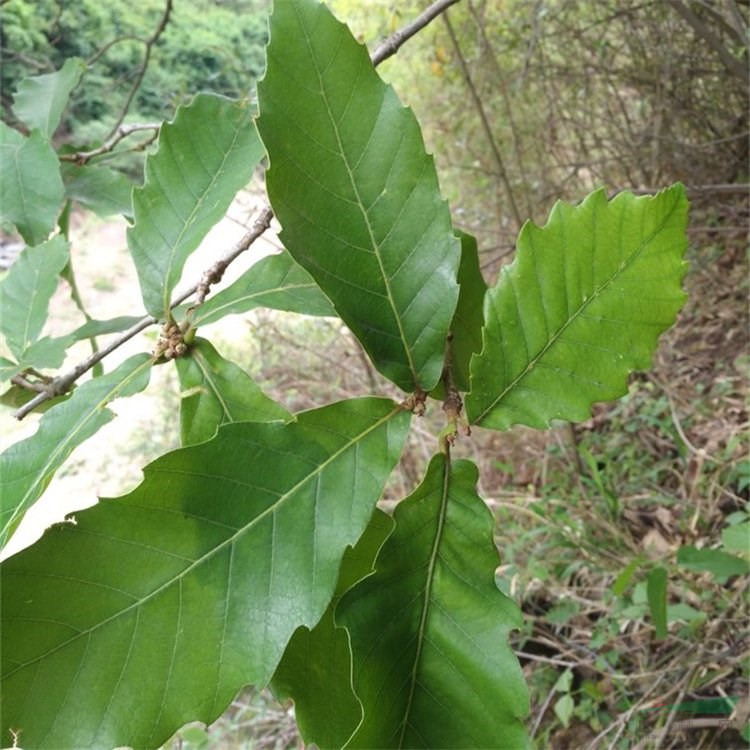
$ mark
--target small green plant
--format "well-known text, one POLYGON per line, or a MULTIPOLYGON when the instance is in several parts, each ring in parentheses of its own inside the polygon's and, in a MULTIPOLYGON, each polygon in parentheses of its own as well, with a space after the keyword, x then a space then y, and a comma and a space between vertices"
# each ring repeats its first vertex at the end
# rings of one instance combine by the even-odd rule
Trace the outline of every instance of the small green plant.
MULTIPOLYGON (((274 7, 257 120, 249 102, 201 94, 160 128, 158 150, 146 161, 145 184, 133 192, 128 240, 148 317, 92 321, 63 338, 40 338, 49 300, 61 274, 70 276, 70 249, 64 231, 49 237, 73 199, 105 197, 102 166, 61 167, 50 141, 70 92, 85 72, 81 61, 69 61, 59 73, 24 82, 13 111, 30 131, 28 137, 2 124, 3 213, 29 244, 4 281, 2 330, 11 356, 2 362, 6 379, 41 390, 20 414, 62 393, 108 353, 96 352, 79 368, 50 380, 37 373, 58 367, 73 340, 161 325, 157 346, 80 385, 42 417, 38 432, 2 455, 2 540, 6 541, 72 450, 114 417, 105 404, 146 389, 154 365, 175 365, 180 381, 182 447, 145 467, 143 484, 122 498, 107 500, 48 530, 40 542, 2 563, 2 737, 26 748, 158 747, 188 721, 214 721, 244 685, 271 686, 278 697, 293 699, 300 733, 321 748, 527 747, 528 695, 507 634, 522 623, 517 606, 496 587, 492 517, 476 490, 478 470, 469 459, 452 460, 451 446, 478 428, 506 430, 518 423, 538 428, 589 417, 592 404, 624 395, 631 371, 649 367, 660 334, 672 324, 681 305, 688 203, 679 183, 653 197, 593 193, 577 207, 558 202, 543 228, 527 222, 520 233, 516 258, 489 290, 480 272, 476 241, 454 227, 416 119, 377 75, 364 47, 317 0, 285 0, 274 7), (201 326, 259 306, 341 319, 357 338, 375 368, 402 392, 395 400, 365 394, 294 415, 268 397, 248 374, 197 333, 201 326), (266 156, 269 201, 282 229, 283 253, 263 259, 223 292, 208 295, 230 261, 270 226, 270 207, 231 257, 210 268, 189 295, 173 299, 186 260, 266 156), (447 419, 423 480, 390 516, 375 507, 405 445, 411 421, 441 402, 447 419)), ((570 687, 558 684, 557 716, 571 718, 570 687)))

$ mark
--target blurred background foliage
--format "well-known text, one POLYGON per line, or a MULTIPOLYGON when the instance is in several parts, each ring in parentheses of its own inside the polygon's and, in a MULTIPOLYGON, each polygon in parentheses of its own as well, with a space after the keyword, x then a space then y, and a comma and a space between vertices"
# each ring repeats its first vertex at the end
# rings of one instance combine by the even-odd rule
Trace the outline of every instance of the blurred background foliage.
MULTIPOLYGON (((153 35, 166 10, 163 0, 110 1, 86 0, 11 0, 3 4, 0 37, 2 48, 2 102, 4 115, 9 115, 11 95, 20 79, 27 75, 37 75, 58 69, 68 57, 80 57, 91 64, 84 83, 74 94, 59 137, 80 143, 90 143, 102 132, 125 104, 131 86, 136 79, 144 58, 144 42, 153 35)), ((177 0, 152 52, 144 78, 128 111, 128 120, 158 121, 171 118, 177 106, 199 91, 212 91, 235 97, 246 97, 264 68, 264 49, 267 39, 266 10, 270 4, 264 0, 177 0)))
MULTIPOLYGON (((483 495, 498 519, 499 583, 524 609, 525 626, 514 642, 533 692, 531 730, 538 748, 745 748, 749 665, 747 576, 720 567, 723 553, 748 561, 750 476, 747 399, 748 350, 748 35, 750 8, 747 0, 461 0, 378 69, 417 114, 457 225, 478 237, 486 280, 492 284, 501 265, 511 260, 517 231, 527 218, 543 223, 556 199, 579 201, 591 190, 651 192, 681 179, 692 201, 687 305, 662 343, 652 372, 633 376, 629 396, 613 405, 601 405, 586 423, 543 433, 522 429, 503 434, 478 431, 457 450, 479 459, 483 495), (657 639, 649 605, 649 581, 657 568, 667 570, 668 637, 657 639), (709 698, 724 702, 719 712, 683 715, 649 707, 709 698), (696 563, 686 548, 714 552, 713 562, 696 563), (685 719, 701 720, 690 730, 678 726, 685 719)), ((0 0, 3 116, 12 122, 12 93, 22 76, 52 71, 73 54, 92 63, 57 136, 60 143, 95 145, 119 118, 144 58, 145 45, 164 16, 165 0, 0 0)), ((231 96, 249 96, 262 72, 268 0, 176 0, 169 20, 153 47, 148 67, 127 115, 127 121, 170 119, 177 105, 204 88, 231 96)), ((258 312, 247 318, 245 336, 216 334, 222 352, 248 369, 273 396, 295 410, 366 392, 391 393, 338 322, 258 312)), ((278 706, 264 693, 248 691, 208 733, 193 726, 174 739, 173 747, 298 747, 290 708, 278 706)), ((370 48, 424 10, 428 0, 330 0, 332 8, 370 48)), ((418 482, 440 426, 425 417, 384 503, 391 506, 418 482)), ((154 457, 154 434, 148 447, 135 440, 133 462, 154 457)))

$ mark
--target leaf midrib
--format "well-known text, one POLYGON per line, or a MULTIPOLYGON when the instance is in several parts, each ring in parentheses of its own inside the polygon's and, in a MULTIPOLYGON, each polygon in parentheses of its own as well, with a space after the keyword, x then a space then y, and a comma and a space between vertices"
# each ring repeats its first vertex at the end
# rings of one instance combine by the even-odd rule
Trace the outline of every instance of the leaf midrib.
POLYGON ((386 291, 386 295, 396 323, 399 335, 413 380, 415 388, 420 388, 419 377, 398 309, 395 302, 389 279, 386 272, 380 252, 380 247, 376 240, 368 215, 360 195, 354 175, 342 143, 339 130, 330 107, 317 58, 314 52, 306 27, 302 21, 299 10, 295 7, 294 9, 308 49, 319 84, 321 94, 331 126, 335 136, 338 148, 356 199, 356 204, 361 213, 386 291))
POLYGON ((437 516, 438 523, 429 557, 423 603, 419 626, 417 632, 417 648, 411 673, 409 694, 404 712, 398 746, 403 749, 406 731, 409 724, 409 718, 416 690, 417 676, 431 601, 431 591, 433 583, 434 571, 439 554, 439 550, 446 517, 449 496, 451 469, 450 457, 446 455, 443 458, 443 479, 440 506, 437 516))
MULTIPOLYGON (((174 261, 178 246, 182 243, 183 239, 195 222, 195 217, 206 202, 207 197, 213 189, 223 172, 230 157, 234 155, 235 147, 241 133, 243 124, 247 119, 247 111, 242 109, 240 118, 233 123, 234 132, 232 140, 228 148, 224 150, 224 154, 219 166, 214 172, 208 185, 203 191, 189 214, 171 247, 166 268, 162 298, 162 305, 167 319, 171 308, 171 294, 174 284, 170 284, 170 276, 172 272, 174 261)), ((172 129, 178 124, 176 120, 172 127, 165 131, 165 135, 170 134, 172 129)), ((171 210, 176 214, 176 210, 170 206, 171 210)))
MULTIPOLYGON (((271 505, 250 521, 177 574, 140 599, 88 628, 80 631, 67 640, 59 644, 45 653, 23 663, 2 677, 8 679, 19 670, 24 669, 48 657, 84 636, 89 636, 97 630, 134 609, 136 610, 159 595, 177 582, 180 582, 196 568, 208 561, 228 546, 233 546, 236 541, 266 517, 277 511, 281 505, 295 495, 305 484, 318 476, 341 455, 404 410, 399 406, 395 406, 388 414, 350 440, 343 446, 286 492, 271 505)), ((17 574, 23 574, 22 571, 13 571, 17 574)), ((34 575, 43 575, 35 571, 34 575)), ((81 579, 81 583, 87 583, 81 579)))
MULTIPOLYGON (((197 315, 193 321, 196 325, 218 314, 222 316, 233 313, 232 308, 243 304, 256 298, 288 291, 292 290, 313 289, 318 287, 314 282, 308 283, 303 283, 279 286, 243 295, 209 309, 203 316, 197 315), (223 312, 229 308, 229 313, 223 312)), ((236 313, 247 312, 255 307, 263 306, 262 301, 249 308, 235 311, 236 313)))
POLYGON ((565 331, 583 312, 597 298, 638 259, 652 241, 662 230, 677 208, 679 202, 675 201, 671 209, 665 216, 657 228, 646 238, 642 242, 640 246, 628 259, 620 264, 615 273, 593 292, 550 338, 538 354, 531 358, 526 366, 476 418, 472 423, 479 424, 491 413, 506 396, 512 390, 532 371, 547 352, 559 339, 565 331))
MULTIPOLYGON (((215 397, 219 403, 225 418, 230 422, 235 421, 232 416, 228 405, 222 396, 219 389, 212 376, 211 367, 201 350, 195 347, 191 355, 202 373, 205 381, 209 386, 215 397)), ((227 422, 222 420, 217 427, 227 422)))

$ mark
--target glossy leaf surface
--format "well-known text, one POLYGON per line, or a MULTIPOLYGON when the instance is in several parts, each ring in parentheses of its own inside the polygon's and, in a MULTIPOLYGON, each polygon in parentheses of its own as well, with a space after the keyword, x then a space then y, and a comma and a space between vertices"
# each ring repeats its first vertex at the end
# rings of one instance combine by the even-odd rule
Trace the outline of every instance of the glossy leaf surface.
POLYGON ((424 481, 409 498, 398 505, 394 515, 396 528, 379 553, 375 571, 343 596, 336 610, 336 622, 349 629, 354 665, 354 688, 364 708, 364 720, 346 748, 523 748, 529 746, 521 719, 529 709, 521 668, 507 643, 508 632, 521 624, 518 607, 496 588, 494 574, 499 561, 493 538, 493 519, 476 491, 477 468, 465 459, 448 464, 443 454, 433 457, 424 481))
POLYGON ((191 347, 188 355, 175 360, 181 388, 180 423, 182 445, 190 445, 204 441, 214 436, 219 426, 232 422, 243 421, 263 422, 276 420, 289 421, 293 417, 284 407, 267 396, 249 375, 236 364, 222 357, 209 341, 198 337, 191 347))
POLYGON ((440 378, 446 337, 458 297, 457 272, 460 252, 446 203, 441 198, 432 157, 427 154, 414 113, 402 106, 393 90, 376 75, 365 48, 317 0, 289 0, 275 4, 270 24, 267 71, 259 86, 260 115, 258 126, 269 155, 267 186, 272 205, 282 227, 281 239, 296 261, 306 268, 333 303, 340 316, 363 345, 379 371, 406 391, 430 390, 440 378))
POLYGON ((237 314, 261 307, 315 316, 337 316, 330 302, 307 272, 293 260, 288 252, 262 258, 231 285, 217 294, 208 298, 196 311, 193 318, 195 325, 208 325, 230 314, 237 314))
POLYGON ((0 121, 0 219, 14 224, 27 244, 31 246, 40 244, 46 240, 53 229, 64 197, 64 189, 60 174, 58 158, 48 141, 39 130, 35 130, 26 138, 0 121))
POLYGON ((41 495, 58 469, 74 449, 114 418, 114 413, 105 406, 114 399, 131 395, 144 389, 148 384, 152 357, 142 354, 131 357, 112 372, 84 383, 77 388, 67 400, 52 408, 43 415, 37 430, 33 435, 12 445, 0 455, 0 546, 4 546, 25 512, 41 495))
POLYGON ((69 252, 68 242, 60 235, 40 245, 24 249, 0 284, 0 329, 12 353, 21 360, 26 349, 38 340, 47 318, 49 302, 58 285, 59 275, 68 262, 69 252))
POLYGON ((321 750, 341 748, 351 736, 362 718, 361 707, 351 685, 351 655, 348 637, 344 629, 336 626, 334 620, 335 605, 343 593, 371 572, 378 552, 393 528, 393 522, 390 516, 376 509, 364 533, 353 549, 348 549, 344 557, 334 597, 322 619, 312 630, 302 626, 295 632, 274 675, 271 686, 279 700, 293 699, 295 703, 295 716, 300 732, 306 743, 313 743, 321 750))
POLYGON ((161 318, 169 308, 171 293, 180 279, 185 261, 209 231, 224 215, 236 193, 248 183, 264 152, 253 121, 250 105, 214 95, 198 94, 189 105, 179 108, 174 121, 163 125, 160 132, 158 151, 146 160, 144 187, 133 191, 133 210, 136 224, 128 230, 128 244, 135 262, 146 309, 153 317, 161 318))
POLYGON ((60 70, 53 73, 24 78, 20 83, 14 97, 13 112, 30 130, 37 129, 48 139, 52 137, 60 122, 71 92, 77 85, 86 69, 86 62, 80 58, 71 57, 67 59, 60 70))
POLYGON ((145 469, 143 483, 129 495, 76 514, 76 522, 53 526, 38 543, 2 564, 2 737, 7 737, 8 727, 23 731, 24 748, 99 747, 157 748, 187 721, 216 719, 243 685, 268 683, 294 630, 301 625, 315 626, 333 595, 344 551, 360 537, 402 448, 411 416, 388 399, 357 399, 302 413, 292 423, 237 423, 225 425, 213 440, 165 455, 145 469))
POLYGON ((638 197, 624 192, 608 203, 603 191, 594 192, 579 207, 557 202, 544 228, 527 222, 519 236, 516 260, 504 269, 496 286, 486 295, 483 349, 471 362, 472 391, 466 398, 466 412, 472 423, 503 430, 517 423, 544 429, 554 420, 586 420, 594 402, 612 400, 626 393, 628 375, 635 369, 649 368, 660 334, 672 325, 685 297, 680 284, 687 267, 682 258, 687 247, 686 229, 688 206, 683 185, 678 184, 652 197, 638 197))

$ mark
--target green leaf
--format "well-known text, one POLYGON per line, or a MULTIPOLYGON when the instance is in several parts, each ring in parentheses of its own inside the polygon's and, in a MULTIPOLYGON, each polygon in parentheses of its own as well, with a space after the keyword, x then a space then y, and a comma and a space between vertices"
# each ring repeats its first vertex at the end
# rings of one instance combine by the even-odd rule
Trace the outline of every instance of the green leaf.
POLYGON ((364 707, 364 720, 346 748, 523 748, 529 745, 521 719, 528 711, 528 699, 520 667, 506 640, 510 629, 520 627, 520 614, 516 605, 496 588, 494 573, 499 561, 493 538, 492 515, 476 492, 477 468, 465 459, 448 464, 444 455, 433 457, 423 483, 395 511, 396 528, 379 553, 375 572, 344 595, 336 609, 336 621, 349 630, 354 664, 354 689, 364 707))
POLYGON ((569 693, 571 689, 573 680, 573 674, 570 669, 566 669, 559 676, 552 689, 556 692, 569 693))
POLYGON ((641 558, 635 558, 629 563, 617 577, 612 586, 612 591, 616 596, 621 597, 628 587, 635 573, 642 563, 641 558))
POLYGON ((677 555, 677 564, 690 570, 711 573, 720 583, 725 582, 727 578, 736 575, 746 575, 750 570, 750 564, 745 560, 720 550, 708 549, 699 549, 691 545, 686 545, 679 549, 677 555))
POLYGON ((37 370, 54 369, 61 367, 65 359, 67 350, 74 341, 74 337, 70 335, 54 338, 46 336, 31 344, 24 352, 19 363, 21 370, 32 368, 37 370))
POLYGON ((441 198, 432 157, 426 153, 419 126, 411 110, 402 106, 394 92, 376 75, 365 48, 317 0, 290 0, 276 3, 271 17, 266 76, 259 84, 259 128, 269 155, 270 168, 266 175, 269 198, 282 227, 281 238, 293 257, 311 274, 382 373, 406 391, 433 389, 441 374, 446 336, 459 294, 456 279, 460 246, 454 234, 447 205, 441 198))
POLYGON ((0 284, 0 329, 12 353, 20 359, 26 349, 38 339, 47 318, 49 302, 57 287, 60 273, 67 263, 69 256, 69 243, 59 235, 37 246, 25 248, 16 260, 0 284))
POLYGON ((134 326, 142 320, 144 316, 121 316, 105 320, 90 320, 75 330, 72 335, 75 341, 78 341, 99 336, 126 331, 134 326))
POLYGON ((653 197, 637 197, 624 192, 608 203, 602 190, 594 192, 579 207, 558 202, 544 228, 527 222, 520 233, 516 260, 504 269, 496 286, 488 292, 485 302, 484 348, 471 362, 472 391, 465 400, 470 422, 502 431, 517 423, 542 429, 555 420, 581 420, 589 417, 592 403, 616 398, 626 393, 628 377, 632 370, 649 368, 659 335, 672 325, 685 297, 680 284, 687 267, 682 258, 688 242, 685 234, 688 206, 683 185, 677 184, 653 197))
POLYGON ((568 727, 575 707, 574 700, 570 694, 564 694, 554 703, 554 713, 564 727, 568 727))
POLYGON ((389 400, 372 398, 347 401, 300 414, 294 423, 228 423, 213 440, 167 454, 145 468, 143 483, 131 494, 76 514, 76 522, 51 527, 39 542, 2 564, 2 737, 10 727, 23 731, 24 748, 95 747, 158 747, 187 721, 209 722, 219 716, 243 684, 266 685, 298 625, 313 626, 322 616, 332 596, 344 551, 360 537, 404 444, 411 415, 389 400))
POLYGON ((724 548, 732 552, 736 552, 740 555, 747 556, 749 552, 750 542, 750 522, 747 521, 725 528, 722 533, 722 541, 724 548))
POLYGON ((458 302, 451 326, 451 360, 456 384, 460 391, 468 391, 470 387, 470 363, 472 355, 479 352, 482 346, 482 330, 484 323, 483 302, 487 287, 480 268, 477 241, 473 236, 460 231, 458 235, 461 242, 461 259, 458 272, 458 281, 460 288, 458 302))
POLYGON ((277 420, 288 421, 294 418, 285 408, 267 396, 249 375, 237 365, 223 358, 207 339, 197 338, 191 347, 188 355, 175 360, 181 388, 180 420, 182 444, 187 445, 198 443, 213 437, 219 426, 230 422, 245 421, 263 422, 277 420))
POLYGON ((86 68, 86 62, 80 58, 73 57, 67 59, 60 70, 53 73, 24 78, 20 83, 14 97, 13 112, 30 130, 37 129, 49 140, 57 129, 71 92, 78 84, 86 68))
POLYGON ((41 418, 37 431, 33 435, 12 445, 0 455, 0 547, 4 546, 26 511, 42 494, 55 473, 75 448, 115 417, 114 413, 105 407, 109 401, 134 394, 144 389, 148 383, 152 359, 148 354, 132 356, 112 372, 84 383, 77 388, 67 400, 51 409, 41 418))
POLYGON ((0 382, 4 382, 23 371, 24 367, 18 363, 4 357, 0 357, 0 382))
POLYGON ((262 258, 231 285, 208 300, 196 310, 193 320, 195 325, 207 325, 219 320, 227 315, 243 313, 258 307, 264 307, 313 316, 336 316, 333 307, 309 274, 291 258, 288 252, 262 258))
POLYGON ((707 614, 696 609, 684 602, 679 602, 676 604, 667 606, 667 616, 668 622, 676 622, 681 620, 690 624, 694 624, 701 623, 707 619, 707 614))
POLYGON ((179 107, 174 121, 163 125, 160 132, 158 151, 146 159, 144 186, 133 191, 134 226, 128 230, 128 244, 136 265, 146 310, 159 319, 169 310, 171 292, 180 279, 186 259, 198 246, 208 232, 224 215, 236 193, 248 183, 264 152, 252 118, 252 110, 248 102, 240 102, 209 94, 198 94, 188 106, 179 107))
POLYGON ((64 197, 64 187, 61 179, 57 155, 40 131, 34 130, 27 139, 0 121, 0 221, 12 222, 28 245, 37 245, 45 241, 53 229, 64 197))
POLYGON ((342 747, 353 733, 362 718, 362 709, 351 685, 351 653, 345 629, 334 626, 334 609, 337 601, 344 592, 371 572, 378 552, 394 526, 390 516, 376 509, 363 535, 354 547, 347 550, 344 556, 334 597, 320 622, 311 630, 303 626, 295 632, 273 677, 271 686, 279 700, 295 700, 295 716, 299 730, 306 743, 313 743, 322 750, 342 747))
POLYGON ((99 217, 107 217, 113 215, 121 215, 131 218, 133 214, 131 195, 134 187, 130 179, 122 173, 110 168, 99 166, 79 166, 69 163, 61 163, 61 173, 65 189, 66 196, 92 211, 99 217))
POLYGON ((667 635, 667 571, 661 567, 655 567, 649 573, 647 579, 647 596, 650 610, 656 633, 657 639, 664 639, 667 635))

